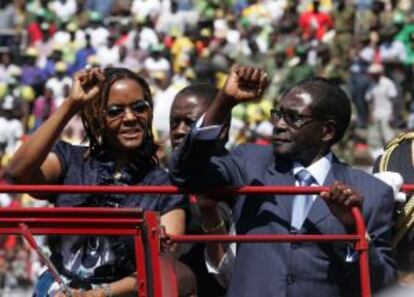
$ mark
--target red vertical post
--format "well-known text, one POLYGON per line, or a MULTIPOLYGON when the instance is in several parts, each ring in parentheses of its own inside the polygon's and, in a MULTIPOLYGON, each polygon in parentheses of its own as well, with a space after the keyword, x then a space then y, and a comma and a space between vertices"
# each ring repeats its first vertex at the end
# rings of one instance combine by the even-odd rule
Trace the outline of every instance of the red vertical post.
POLYGON ((136 232, 134 236, 135 250, 135 257, 137 272, 136 278, 137 284, 137 296, 140 297, 144 297, 148 296, 147 293, 148 292, 147 287, 147 276, 145 262, 145 253, 142 240, 143 240, 141 226, 137 226, 136 232))
POLYGON ((360 277, 361 289, 361 297, 371 297, 370 273, 369 264, 369 256, 368 252, 369 246, 369 242, 367 237, 368 235, 365 226, 364 220, 360 210, 357 207, 352 208, 352 212, 355 221, 357 234, 359 239, 355 244, 355 249, 359 254, 360 277))
POLYGON ((144 212, 145 226, 147 229, 147 239, 149 246, 149 250, 152 274, 153 290, 154 297, 178 297, 178 291, 177 282, 173 265, 172 259, 165 258, 161 257, 161 241, 163 236, 158 214, 152 211, 144 212))
POLYGON ((152 273, 152 279, 153 297, 162 297, 162 285, 160 261, 160 231, 159 233, 160 223, 158 217, 155 212, 145 212, 144 217, 145 223, 143 227, 147 229, 146 231, 147 237, 146 239, 147 243, 147 248, 149 257, 150 258, 146 260, 151 262, 146 267, 151 267, 152 273))

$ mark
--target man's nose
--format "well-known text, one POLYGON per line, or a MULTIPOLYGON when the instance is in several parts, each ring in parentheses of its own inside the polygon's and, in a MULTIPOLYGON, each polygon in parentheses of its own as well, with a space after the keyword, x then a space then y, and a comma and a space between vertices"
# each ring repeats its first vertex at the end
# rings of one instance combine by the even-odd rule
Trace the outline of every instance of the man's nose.
POLYGON ((178 125, 176 129, 175 128, 175 133, 178 135, 186 135, 190 129, 190 127, 183 121, 181 121, 178 125))

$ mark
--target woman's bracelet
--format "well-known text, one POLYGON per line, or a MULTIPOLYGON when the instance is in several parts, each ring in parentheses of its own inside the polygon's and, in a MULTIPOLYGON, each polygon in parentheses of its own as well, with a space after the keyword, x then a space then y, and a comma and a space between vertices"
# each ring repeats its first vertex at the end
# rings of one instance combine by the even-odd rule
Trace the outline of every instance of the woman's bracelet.
POLYGON ((103 284, 99 286, 103 291, 105 297, 113 297, 113 294, 112 289, 110 285, 111 284, 103 284))
POLYGON ((219 223, 215 225, 211 226, 207 226, 203 224, 201 224, 201 228, 204 233, 211 233, 216 231, 220 229, 225 227, 225 222, 222 218, 219 223))

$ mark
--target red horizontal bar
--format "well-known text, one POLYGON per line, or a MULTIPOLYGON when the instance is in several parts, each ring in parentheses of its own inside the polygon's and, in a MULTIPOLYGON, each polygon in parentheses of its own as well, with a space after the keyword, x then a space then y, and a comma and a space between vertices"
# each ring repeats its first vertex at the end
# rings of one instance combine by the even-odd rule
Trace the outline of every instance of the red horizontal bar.
POLYGON ((162 193, 167 194, 174 194, 179 193, 178 189, 173 186, 108 186, 86 185, 0 185, 0 192, 9 193, 28 193, 26 192, 35 193, 77 193, 81 194, 88 193, 122 193, 126 194, 141 193, 147 193, 158 194, 162 193))
POLYGON ((0 209, 0 214, 17 214, 28 215, 28 214, 32 217, 38 215, 45 215, 50 216, 50 214, 60 215, 65 214, 69 214, 72 216, 84 216, 89 217, 92 215, 103 215, 103 217, 132 217, 138 217, 143 215, 142 209, 138 208, 126 208, 84 207, 23 207, 19 208, 13 207, 4 207, 0 209))
MULTIPOLYGON (((104 235, 108 236, 117 235, 135 235, 137 231, 129 226, 125 227, 130 229, 113 228, 109 228, 101 229, 96 226, 90 226, 81 228, 75 228, 72 226, 66 226, 44 227, 38 227, 30 225, 29 227, 31 234, 46 235, 100 235, 104 235)), ((0 227, 0 234, 21 234, 21 229, 18 227, 0 227)))
MULTIPOLYGON (((137 193, 160 194, 194 193, 174 186, 167 186, 163 185, 157 186, 109 186, 87 185, 0 185, 0 193, 46 193, 70 193, 74 194, 95 193, 107 194, 111 193, 132 194, 137 193)), ((202 193, 227 194, 242 194, 246 195, 259 194, 318 194, 323 191, 328 191, 330 187, 310 187, 288 186, 242 186, 244 187, 220 189, 212 191, 205 191, 202 193)), ((406 184, 401 187, 403 192, 414 192, 414 184, 406 184)))
POLYGON ((30 218, 13 217, 9 218, 0 218, 0 227, 2 223, 26 222, 25 223, 60 223, 83 224, 106 224, 117 225, 121 224, 126 225, 126 224, 131 225, 138 225, 144 222, 140 219, 129 218, 131 219, 123 218, 118 218, 115 220, 112 218, 30 218))
MULTIPOLYGON (((109 186, 87 185, 0 185, 0 193, 56 193, 71 193, 75 194, 92 193, 114 193, 131 194, 138 193, 163 194, 195 193, 195 192, 173 186, 109 186)), ((322 191, 328 191, 330 187, 324 187, 320 186, 314 187, 286 186, 245 186, 241 187, 219 189, 212 191, 203 191, 203 193, 218 194, 222 195, 227 194, 243 194, 247 195, 258 194, 318 194, 322 191)), ((414 192, 414 184, 406 184, 402 186, 402 191, 407 192, 414 192)))
MULTIPOLYGON (((188 193, 190 191, 173 186, 107 186, 85 185, 0 185, 0 193, 72 193, 107 193, 118 193, 129 194, 138 193, 161 194, 171 194, 188 193)), ((308 187, 286 186, 242 186, 244 187, 220 189, 212 191, 203 192, 203 193, 226 194, 303 194, 307 193, 312 194, 317 194, 323 191, 327 191, 329 187, 308 187)))
POLYGON ((406 184, 402 185, 401 191, 408 193, 406 192, 412 192, 410 193, 414 192, 414 184, 406 184))
POLYGON ((330 235, 169 235, 169 236, 173 242, 295 242, 310 241, 319 242, 342 241, 348 241, 355 242, 359 240, 358 235, 338 235, 332 234, 330 235))

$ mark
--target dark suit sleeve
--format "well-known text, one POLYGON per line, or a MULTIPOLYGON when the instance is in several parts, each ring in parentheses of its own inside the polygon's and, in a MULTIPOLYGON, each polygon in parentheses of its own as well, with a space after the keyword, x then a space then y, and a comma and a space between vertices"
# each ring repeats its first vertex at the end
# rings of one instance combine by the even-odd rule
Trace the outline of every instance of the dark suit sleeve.
POLYGON ((385 191, 381 191, 376 200, 376 203, 366 218, 366 226, 371 239, 369 251, 369 259, 371 275, 371 285, 374 292, 393 283, 396 279, 395 264, 392 255, 392 250, 390 244, 392 238, 393 208, 393 191, 389 186, 381 185, 381 189, 385 191))
POLYGON ((170 173, 173 183, 178 186, 197 191, 209 190, 227 186, 239 186, 243 184, 243 174, 241 169, 245 162, 245 155, 243 147, 237 148, 227 155, 218 157, 214 157, 215 148, 217 147, 218 139, 197 139, 195 129, 193 129, 187 136, 178 150, 179 151, 173 153, 171 162, 170 173))

